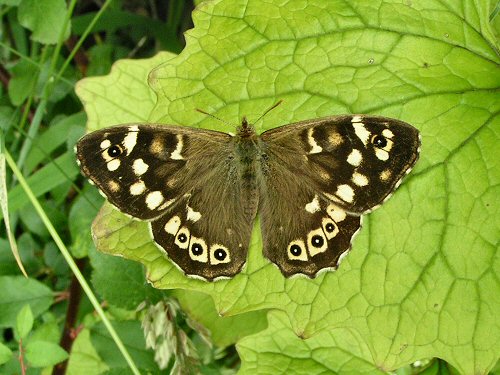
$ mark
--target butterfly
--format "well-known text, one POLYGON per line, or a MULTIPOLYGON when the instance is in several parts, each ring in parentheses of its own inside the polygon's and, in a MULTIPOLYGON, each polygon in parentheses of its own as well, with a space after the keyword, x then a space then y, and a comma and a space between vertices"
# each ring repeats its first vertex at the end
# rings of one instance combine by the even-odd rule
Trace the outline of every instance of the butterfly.
POLYGON ((417 128, 396 119, 364 115, 345 115, 308 120, 275 128, 258 135, 254 127, 244 118, 235 135, 209 130, 157 124, 125 124, 99 130, 83 136, 76 145, 76 153, 83 174, 89 178, 118 210, 137 219, 148 221, 154 241, 185 274, 210 281, 234 276, 241 271, 246 261, 254 221, 259 214, 264 257, 277 266, 286 277, 301 273, 312 278, 324 269, 336 269, 340 261, 350 248, 352 238, 361 227, 361 216, 382 204, 393 192, 418 159, 420 146, 420 136, 417 128))

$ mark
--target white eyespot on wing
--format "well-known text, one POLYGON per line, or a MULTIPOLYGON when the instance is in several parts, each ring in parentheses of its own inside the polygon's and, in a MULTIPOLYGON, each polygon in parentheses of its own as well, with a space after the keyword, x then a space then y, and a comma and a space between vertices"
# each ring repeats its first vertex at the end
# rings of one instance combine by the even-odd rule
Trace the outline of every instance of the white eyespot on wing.
POLYGON ((196 237, 192 236, 190 240, 189 251, 189 255, 192 260, 204 263, 208 263, 208 248, 206 243, 203 239, 196 237))
POLYGON ((356 115, 352 117, 351 122, 354 123, 361 122, 362 120, 362 116, 358 115, 356 115))
POLYGON ((165 224, 164 229, 165 231, 170 234, 175 236, 179 230, 181 223, 179 216, 174 216, 165 224))
POLYGON ((146 204, 150 210, 152 210, 156 208, 162 204, 164 200, 163 194, 159 191, 154 191, 149 193, 146 197, 146 204))
POLYGON ((322 225, 323 231, 326 236, 327 239, 329 240, 335 237, 339 232, 338 226, 337 225, 332 219, 328 217, 324 217, 322 220, 322 225))
POLYGON ((113 159, 108 162, 107 163, 107 169, 112 172, 112 171, 116 171, 120 166, 121 162, 120 163, 120 159, 113 159))
POLYGON ((130 190, 130 195, 139 195, 143 193, 146 189, 145 183, 141 180, 140 180, 130 185, 129 191, 130 190))
POLYGON ((336 195, 346 202, 351 203, 353 202, 354 196, 354 192, 351 186, 344 184, 337 186, 337 188, 336 195))
POLYGON ((318 197, 318 195, 315 195, 313 200, 305 205, 305 210, 310 213, 312 214, 316 212, 320 211, 321 208, 320 203, 318 197))
POLYGON ((354 184, 360 187, 368 185, 368 178, 364 175, 357 172, 354 172, 351 179, 354 184))
POLYGON ((200 212, 197 212, 193 210, 190 206, 186 206, 187 210, 187 220, 189 220, 193 222, 197 222, 201 217, 202 216, 200 212))
POLYGON ((345 211, 336 206, 332 204, 330 204, 327 208, 327 212, 328 216, 330 216, 335 223, 338 223, 344 220, 346 220, 345 219, 347 215, 345 211))
POLYGON ((228 263, 231 261, 230 257, 230 253, 228 248, 220 244, 217 244, 217 243, 210 246, 210 264, 214 265, 224 263, 228 263))
POLYGON ((174 244, 178 246, 179 248, 183 249, 187 249, 189 246, 190 235, 190 231, 185 227, 183 227, 178 230, 176 235, 175 237, 174 244))
POLYGON ((367 145, 370 138, 371 133, 366 129, 363 123, 359 122, 353 122, 353 126, 355 131, 355 133, 365 146, 367 145))
POLYGON ((356 167, 360 165, 362 161, 362 155, 360 151, 356 149, 353 149, 349 155, 348 154, 347 162, 351 165, 356 167))
POLYGON ((137 126, 129 126, 129 131, 124 138, 122 143, 124 147, 127 152, 127 155, 130 155, 136 145, 137 141, 138 133, 139 130, 137 126))
POLYGON ((394 136, 393 132, 389 129, 387 128, 382 131, 382 135, 387 138, 393 138, 394 136))
POLYGON ((102 149, 106 149, 110 147, 111 145, 111 144, 110 140, 106 139, 104 140, 100 143, 100 148, 102 149))
POLYGON ((288 257, 290 260, 294 260, 307 261, 308 257, 305 244, 303 240, 297 239, 298 240, 291 241, 288 246, 287 249, 287 253, 288 257))
POLYGON ((307 236, 307 246, 309 254, 312 257, 327 250, 328 246, 326 237, 322 229, 318 228, 309 232, 307 236))
POLYGON ((181 134, 176 134, 177 142, 175 150, 171 153, 170 158, 174 160, 184 160, 183 156, 181 154, 183 147, 183 138, 181 134))
POLYGON ((308 128, 307 136, 308 142, 311 147, 311 149, 309 152, 309 154, 314 154, 322 152, 323 149, 317 143, 313 136, 313 134, 314 128, 310 128, 309 130, 308 128))
POLYGON ((140 176, 144 174, 148 169, 149 168, 148 164, 145 163, 142 158, 140 158, 133 161, 133 170, 136 176, 140 176))

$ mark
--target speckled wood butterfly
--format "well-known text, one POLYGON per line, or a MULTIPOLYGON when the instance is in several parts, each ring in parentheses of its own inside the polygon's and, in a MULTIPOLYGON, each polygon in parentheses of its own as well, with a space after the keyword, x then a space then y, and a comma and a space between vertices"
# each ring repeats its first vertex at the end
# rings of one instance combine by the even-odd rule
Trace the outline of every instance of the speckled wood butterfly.
POLYGON ((155 241, 186 274, 211 281, 221 277, 231 277, 240 272, 245 263, 254 219, 259 213, 263 244, 263 254, 287 276, 303 274, 313 278, 321 270, 335 268, 350 248, 351 240, 360 227, 360 215, 374 209, 389 197, 418 159, 420 142, 419 132, 409 124, 390 118, 361 115, 345 115, 309 120, 271 129, 258 136, 253 126, 244 119, 235 136, 215 131, 153 124, 131 124, 112 127, 93 132, 79 140, 76 150, 82 171, 120 211, 135 218, 148 221, 155 241))

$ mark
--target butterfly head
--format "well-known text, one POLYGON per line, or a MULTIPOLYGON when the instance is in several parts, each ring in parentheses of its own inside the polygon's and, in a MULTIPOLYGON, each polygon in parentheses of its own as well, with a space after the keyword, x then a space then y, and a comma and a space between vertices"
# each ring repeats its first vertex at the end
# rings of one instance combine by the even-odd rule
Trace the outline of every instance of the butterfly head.
POLYGON ((255 127, 251 124, 248 121, 246 117, 242 117, 242 123, 237 129, 237 133, 240 138, 245 139, 251 138, 255 136, 256 134, 255 127))

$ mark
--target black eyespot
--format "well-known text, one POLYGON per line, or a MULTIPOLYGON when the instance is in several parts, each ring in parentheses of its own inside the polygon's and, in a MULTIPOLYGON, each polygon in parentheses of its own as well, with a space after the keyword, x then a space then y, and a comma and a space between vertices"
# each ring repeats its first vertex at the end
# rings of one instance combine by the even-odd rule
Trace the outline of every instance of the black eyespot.
POLYGON ((290 251, 290 252, 292 255, 297 257, 301 255, 302 251, 302 250, 299 245, 294 244, 294 245, 291 246, 290 251))
POLYGON ((201 255, 203 252, 203 248, 200 244, 196 243, 194 243, 191 248, 192 253, 197 256, 201 255))
POLYGON ((314 235, 311 240, 313 246, 317 247, 321 247, 324 243, 324 241, 323 237, 318 235, 314 235))
POLYGON ((109 147, 107 151, 109 156, 114 158, 120 156, 122 152, 122 151, 121 147, 117 145, 112 145, 114 146, 109 147))
POLYGON ((187 241, 187 237, 186 234, 182 233, 178 236, 178 241, 181 243, 185 243, 187 241))
POLYGON ((219 261, 223 261, 226 257, 226 251, 222 249, 216 249, 214 253, 214 255, 215 259, 219 261))
POLYGON ((372 142, 374 146, 379 148, 383 148, 387 146, 387 139, 384 137, 380 135, 376 135, 372 138, 372 142))
POLYGON ((335 229, 335 228, 334 224, 330 223, 327 223, 325 226, 326 231, 330 233, 334 231, 335 229))

